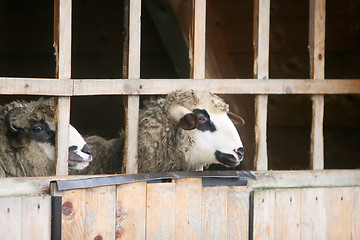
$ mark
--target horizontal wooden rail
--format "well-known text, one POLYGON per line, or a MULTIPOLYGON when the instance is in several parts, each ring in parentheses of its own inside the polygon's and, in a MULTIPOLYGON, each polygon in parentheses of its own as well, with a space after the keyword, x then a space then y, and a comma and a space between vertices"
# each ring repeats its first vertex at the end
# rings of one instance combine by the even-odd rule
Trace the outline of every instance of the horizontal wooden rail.
POLYGON ((360 94, 360 79, 329 79, 325 80, 311 79, 271 79, 267 80, 241 79, 75 79, 67 80, 28 78, 0 78, 0 94, 5 95, 36 95, 59 96, 74 96, 97 95, 149 95, 166 94, 177 89, 183 89, 204 90, 220 94, 360 94))

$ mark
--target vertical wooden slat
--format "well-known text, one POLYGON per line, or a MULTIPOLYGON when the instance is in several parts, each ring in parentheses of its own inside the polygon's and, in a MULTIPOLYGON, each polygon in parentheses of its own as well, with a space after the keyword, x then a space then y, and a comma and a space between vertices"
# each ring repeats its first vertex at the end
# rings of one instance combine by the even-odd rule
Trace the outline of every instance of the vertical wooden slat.
MULTIPOLYGON (((325 75, 324 67, 325 63, 325 13, 326 11, 325 6, 326 0, 310 0, 309 25, 309 40, 310 62, 310 78, 317 79, 324 79, 325 75)), ((312 121, 311 142, 310 161, 311 169, 324 169, 324 155, 323 132, 324 103, 324 95, 314 95, 312 98, 312 121)))
MULTIPOLYGON (((269 38, 270 16, 270 0, 254 0, 254 5, 254 75, 256 79, 269 79, 269 38)), ((255 99, 255 140, 256 144, 255 161, 255 170, 267 170, 268 168, 266 135, 267 115, 267 109, 268 95, 257 95, 255 99)))
POLYGON ((0 198, 0 239, 5 239, 20 240, 21 238, 22 233, 21 222, 21 198, 11 197, 7 198, 0 198))
POLYGON ((353 189, 352 187, 353 198, 352 203, 353 201, 351 213, 352 214, 351 223, 351 234, 350 239, 360 239, 360 187, 354 187, 353 189))
POLYGON ((352 192, 353 188, 328 188, 326 193, 327 201, 327 215, 325 221, 327 221, 326 232, 327 239, 331 240, 346 239, 350 239, 351 228, 352 204, 352 192))
POLYGON ((203 227, 203 235, 202 239, 227 239, 227 195, 228 187, 222 186, 217 187, 203 187, 203 211, 202 215, 203 219, 202 221, 203 227))
MULTIPOLYGON (((54 21, 54 43, 57 67, 56 72, 58 79, 71 79, 71 33, 72 11, 72 0, 55 0, 54 5, 55 12, 54 13, 55 18, 54 21)), ((55 116, 57 124, 56 149, 56 162, 55 175, 68 175, 68 152, 70 111, 70 97, 57 97, 57 110, 55 116)))
MULTIPOLYGON (((43 196, 41 197, 23 197, 21 205, 21 239, 50 239, 51 235, 51 196, 43 196)), ((9 237, 4 239, 10 239, 9 237)))
POLYGON ((326 223, 325 219, 327 219, 326 214, 326 188, 305 188, 301 190, 301 206, 302 204, 301 213, 301 239, 304 240, 311 239, 326 240, 327 238, 325 228, 326 230, 326 223))
POLYGON ((104 186, 106 187, 101 187, 86 189, 85 198, 85 239, 91 240, 96 239, 115 239, 115 196, 116 186, 104 186))
POLYGON ((192 78, 197 79, 201 79, 205 78, 205 54, 206 32, 206 0, 194 0, 194 15, 193 22, 194 20, 193 45, 193 74, 192 78))
POLYGON ((233 186, 229 188, 227 199, 227 239, 249 239, 248 234, 249 227, 248 223, 249 217, 249 196, 250 190, 246 187, 233 186))
POLYGON ((124 239, 135 240, 145 239, 145 231, 146 209, 146 182, 140 182, 138 183, 126 184, 117 186, 117 196, 116 219, 116 224, 115 228, 116 232, 116 240, 124 239))
POLYGON ((175 208, 176 204, 175 183, 153 183, 151 184, 147 184, 147 205, 146 228, 146 239, 175 239, 175 208))
POLYGON ((84 233, 85 227, 85 189, 81 189, 77 190, 73 190, 67 191, 62 192, 62 228, 61 230, 62 240, 85 239, 85 231, 84 233))
POLYGON ((274 239, 275 207, 275 190, 255 190, 254 195, 254 205, 253 234, 253 238, 257 240, 261 239, 266 240, 270 240, 274 239))
POLYGON ((202 223, 201 225, 202 219, 202 179, 200 178, 191 178, 185 179, 176 180, 176 211, 175 215, 176 219, 176 239, 179 240, 185 239, 200 240, 202 236, 202 223))
MULTIPOLYGON (((125 113, 126 117, 125 122, 125 129, 126 135, 124 151, 124 158, 126 169, 126 173, 137 173, 137 168, 138 130, 139 108, 139 96, 128 96, 125 105, 125 113)), ((141 31, 141 0, 131 0, 129 3, 129 53, 127 66, 128 70, 128 79, 140 79, 140 53, 141 31)))
POLYGON ((277 189, 275 195, 276 193, 275 200, 276 205, 275 208, 275 221, 274 225, 275 239, 292 239, 297 240, 295 239, 300 239, 301 221, 300 223, 301 217, 301 189, 277 189))

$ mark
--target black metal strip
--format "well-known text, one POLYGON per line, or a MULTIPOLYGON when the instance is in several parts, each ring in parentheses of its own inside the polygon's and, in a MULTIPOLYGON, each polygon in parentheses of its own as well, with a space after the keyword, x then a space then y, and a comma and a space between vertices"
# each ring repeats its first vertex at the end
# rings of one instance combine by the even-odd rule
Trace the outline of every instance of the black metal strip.
POLYGON ((202 181, 202 186, 205 187, 224 186, 246 186, 247 184, 247 179, 249 178, 242 177, 232 178, 228 178, 214 177, 212 178, 203 178, 202 181))
POLYGON ((52 196, 51 199, 51 239, 54 240, 61 240, 61 231, 62 211, 62 196, 52 196))
POLYGON ((253 240, 253 229, 254 213, 254 191, 251 191, 249 197, 249 227, 248 232, 249 240, 253 240))
POLYGON ((161 180, 166 179, 198 178, 231 178, 235 179, 239 178, 256 179, 254 171, 200 171, 198 172, 172 172, 150 173, 135 174, 123 175, 117 175, 105 177, 95 177, 86 179, 70 180, 58 180, 52 181, 57 183, 58 190, 61 191, 75 189, 90 188, 104 186, 114 185, 118 185, 137 182, 161 180))

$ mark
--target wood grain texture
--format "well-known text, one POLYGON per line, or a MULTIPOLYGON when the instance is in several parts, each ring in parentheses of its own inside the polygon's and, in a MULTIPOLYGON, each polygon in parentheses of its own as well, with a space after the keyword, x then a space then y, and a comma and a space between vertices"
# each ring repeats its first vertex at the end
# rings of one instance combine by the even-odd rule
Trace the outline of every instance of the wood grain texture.
POLYGON ((188 179, 184 179, 176 180, 176 206, 175 210, 176 226, 176 240, 189 239, 195 240, 202 239, 202 199, 202 178, 190 178, 188 179))
POLYGON ((116 239, 127 239, 132 240, 141 239, 145 239, 145 235, 146 209, 146 182, 141 182, 139 183, 126 184, 117 186, 117 197, 116 216, 115 235, 116 239))
POLYGON ((146 228, 146 239, 175 239, 175 212, 176 200, 175 183, 153 183, 151 184, 147 184, 147 205, 146 228))
POLYGON ((326 223, 325 219, 328 219, 326 214, 327 210, 326 205, 326 188, 305 188, 301 190, 301 239, 305 240, 310 239, 314 239, 325 240, 327 239, 326 232, 326 223))
POLYGON ((301 189, 277 189, 275 192, 275 220, 274 225, 275 239, 300 239, 301 221, 301 189))
POLYGON ((85 239, 85 189, 80 189, 78 190, 71 190, 62 192, 62 230, 61 232, 63 240, 80 239, 85 239))
POLYGON ((22 235, 21 226, 22 219, 21 218, 21 198, 19 197, 3 197, 1 198, 0 199, 0 239, 5 239, 20 240, 22 235))
POLYGON ((274 224, 275 224, 274 218, 275 214, 275 190, 256 190, 254 193, 254 209, 253 238, 257 240, 262 239, 266 240, 270 240, 274 239, 275 232, 275 228, 274 224))
POLYGON ((102 237, 102 239, 115 239, 115 209, 116 205, 115 200, 115 186, 104 186, 106 187, 101 187, 86 189, 85 198, 85 239, 91 240, 102 237))
MULTIPOLYGON (((254 49, 254 75, 256 79, 263 79, 265 80, 269 78, 269 35, 270 29, 270 1, 266 0, 254 0, 254 31, 253 35, 254 49)), ((267 145, 266 139, 267 129, 267 111, 268 95, 260 95, 255 97, 255 150, 255 161, 254 165, 256 170, 268 170, 267 145)))
POLYGON ((360 187, 355 187, 353 189, 352 187, 353 200, 352 198, 353 205, 352 203, 351 218, 351 234, 350 239, 360 239, 360 187))
POLYGON ((249 196, 251 189, 246 187, 234 186, 229 187, 227 197, 227 239, 249 239, 249 196))
MULTIPOLYGON (((309 25, 309 41, 310 63, 310 77, 314 79, 324 79, 325 75, 325 16, 326 10, 325 6, 326 0, 310 0, 309 25)), ((311 169, 324 169, 324 146, 323 139, 324 95, 315 95, 312 99, 313 108, 312 124, 311 139, 310 162, 311 169)))
POLYGON ((51 235, 51 196, 42 196, 38 197, 22 198, 21 203, 21 239, 34 239, 32 240, 39 239, 50 239, 51 235))
POLYGON ((203 218, 202 222, 203 226, 203 235, 202 239, 213 239, 211 240, 220 239, 227 239, 227 197, 228 187, 221 186, 217 187, 203 187, 203 207, 202 214, 203 218))
POLYGON ((193 48, 193 74, 192 78, 201 79, 205 78, 205 60, 206 28, 206 0, 194 0, 194 31, 193 35, 194 39, 193 48))

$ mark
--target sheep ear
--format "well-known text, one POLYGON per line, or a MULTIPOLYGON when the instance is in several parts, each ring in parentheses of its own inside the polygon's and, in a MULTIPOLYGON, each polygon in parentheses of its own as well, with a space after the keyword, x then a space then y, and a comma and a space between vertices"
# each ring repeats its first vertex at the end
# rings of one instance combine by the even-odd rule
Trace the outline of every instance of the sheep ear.
POLYGON ((185 130, 190 130, 194 129, 198 127, 199 121, 197 115, 193 113, 189 113, 185 115, 181 118, 178 124, 178 126, 185 130))
POLYGON ((174 105, 176 106, 172 106, 169 110, 169 115, 172 121, 180 127, 184 129, 185 130, 191 130, 197 127, 198 125, 198 120, 197 115, 192 112, 183 106, 179 105, 174 105))
POLYGON ((231 112, 227 112, 227 114, 230 119, 233 123, 235 125, 241 124, 242 127, 245 123, 245 120, 241 117, 231 112))

